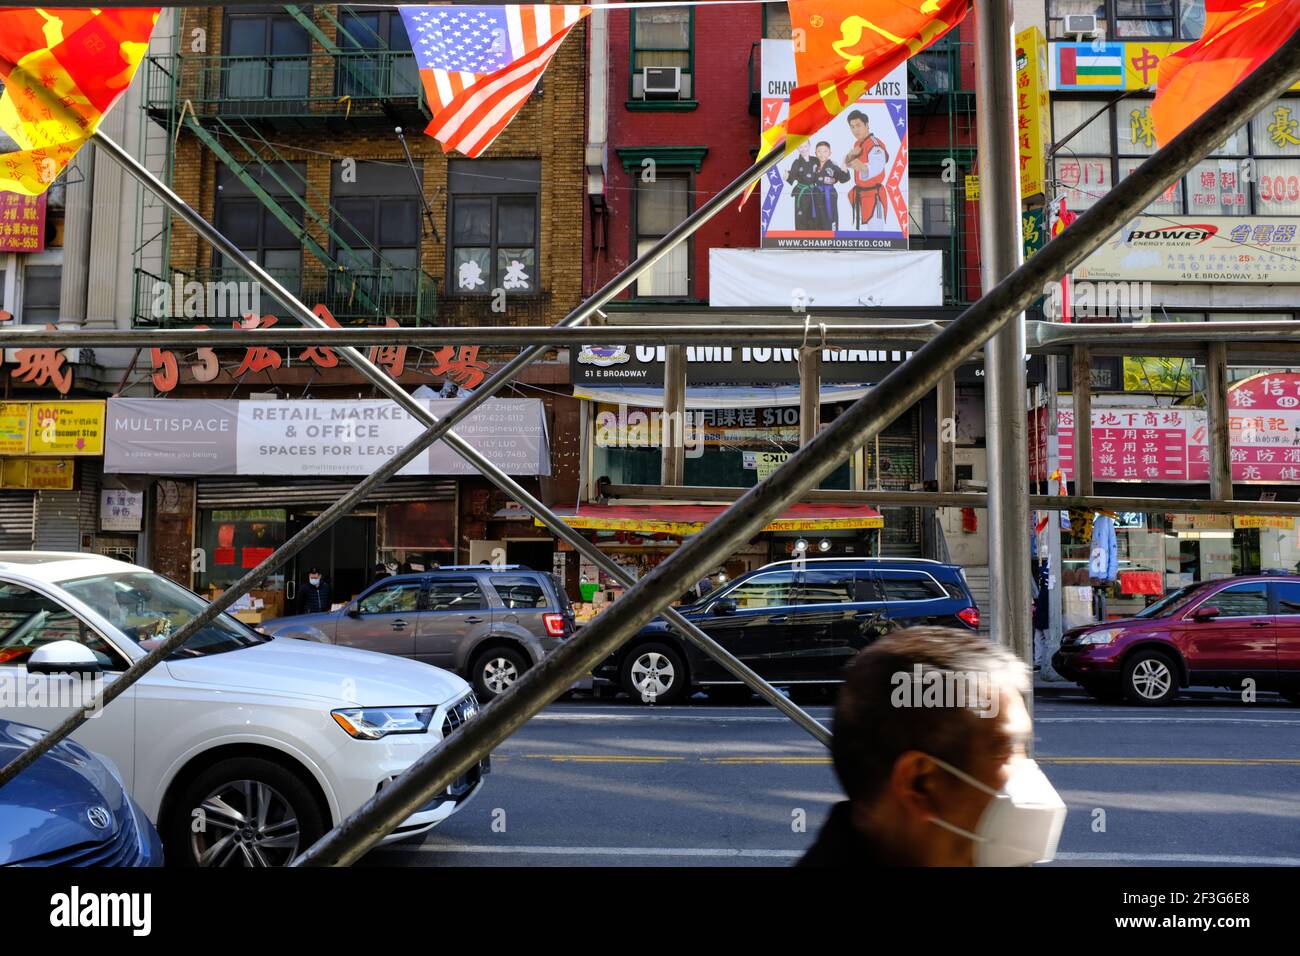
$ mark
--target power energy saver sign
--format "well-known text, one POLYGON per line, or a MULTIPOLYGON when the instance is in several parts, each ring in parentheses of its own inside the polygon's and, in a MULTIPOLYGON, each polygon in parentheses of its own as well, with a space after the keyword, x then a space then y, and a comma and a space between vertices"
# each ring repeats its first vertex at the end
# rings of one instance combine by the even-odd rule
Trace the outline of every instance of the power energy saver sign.
POLYGON ((1238 217, 1138 217, 1091 255, 1073 272, 1076 281, 1140 280, 1170 282, 1300 283, 1300 218, 1238 217))
MULTIPOLYGON (((222 401, 151 399, 110 399, 109 403, 104 468, 109 473, 172 475, 287 475, 305 477, 356 476, 370 474, 424 431, 420 424, 395 403, 385 400, 339 401, 222 401)), ((537 399, 493 399, 471 414, 456 430, 468 442, 509 474, 536 476, 551 473, 543 407, 537 399)), ((454 475, 475 472, 441 441, 397 472, 404 475, 454 475)), ((423 403, 435 416, 444 417, 457 403, 453 400, 430 400, 423 403)))

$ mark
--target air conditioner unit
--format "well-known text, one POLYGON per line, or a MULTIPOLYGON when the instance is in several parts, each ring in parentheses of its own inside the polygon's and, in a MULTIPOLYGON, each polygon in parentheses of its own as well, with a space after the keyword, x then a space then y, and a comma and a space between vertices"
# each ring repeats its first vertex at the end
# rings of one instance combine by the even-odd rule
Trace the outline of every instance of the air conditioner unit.
POLYGON ((1091 37, 1098 32, 1098 17, 1094 14, 1082 14, 1080 15, 1068 15, 1063 18, 1063 32, 1068 35, 1091 37))
POLYGON ((644 97, 648 99, 674 99, 679 98, 681 91, 681 71, 679 67, 644 67, 642 71, 642 87, 644 97))

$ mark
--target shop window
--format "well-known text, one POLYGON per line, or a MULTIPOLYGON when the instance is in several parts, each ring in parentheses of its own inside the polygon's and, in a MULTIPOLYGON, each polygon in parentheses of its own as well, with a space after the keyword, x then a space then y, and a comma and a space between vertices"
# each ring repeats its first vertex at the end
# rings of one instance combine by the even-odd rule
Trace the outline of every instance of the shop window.
POLYGON ((455 503, 449 500, 435 501, 402 502, 384 505, 381 512, 381 542, 380 557, 385 563, 402 571, 422 570, 434 567, 440 563, 451 563, 454 547, 452 536, 455 525, 455 503))
POLYGON ((23 324, 40 325, 58 322, 60 314, 61 290, 61 265, 27 265, 23 271, 22 310, 23 324))
MULTIPOLYGON (((641 256, 660 239, 683 221, 690 214, 691 198, 691 178, 689 173, 658 170, 651 180, 636 179, 635 236, 635 256, 641 256)), ((636 293, 637 297, 684 298, 691 295, 690 257, 692 244, 689 240, 678 244, 637 280, 636 293)))
POLYGON ((436 580, 431 583, 428 596, 428 611, 464 611, 481 609, 487 606, 481 590, 473 578, 436 580))
POLYGON ((536 161, 455 160, 450 165, 448 288, 461 295, 493 295, 497 289, 514 295, 538 292, 540 163, 536 161))
MULTIPOLYGON (((208 510, 200 510, 199 546, 204 557, 204 564, 197 572, 195 589, 210 598, 236 581, 248 570, 255 567, 286 540, 286 511, 282 509, 234 509, 208 510)), ((282 589, 284 585, 283 570, 269 575, 263 587, 269 589, 282 589)))
POLYGON ((223 94, 225 99, 305 99, 309 93, 310 63, 310 37, 303 26, 287 14, 266 12, 250 13, 227 13, 224 29, 223 94))

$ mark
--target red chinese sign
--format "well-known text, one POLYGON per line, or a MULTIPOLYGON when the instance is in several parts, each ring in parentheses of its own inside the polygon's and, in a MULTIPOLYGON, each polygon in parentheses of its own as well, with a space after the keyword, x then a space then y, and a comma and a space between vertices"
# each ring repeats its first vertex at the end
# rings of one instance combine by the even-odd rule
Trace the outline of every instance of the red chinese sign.
POLYGON ((46 195, 30 196, 8 191, 0 191, 0 253, 29 253, 42 252, 45 248, 46 195))
MULTIPOLYGON (((1210 458, 1206 410, 1193 407, 1093 408, 1091 426, 1094 481, 1205 482, 1209 480, 1210 458)), ((1240 482, 1300 483, 1300 373, 1263 373, 1237 383, 1228 390, 1232 480, 1240 482)), ((1071 408, 1058 409, 1061 466, 1066 476, 1072 480, 1076 422, 1071 408)), ((1036 475, 1042 471, 1041 465, 1030 472, 1036 475)))
MULTIPOLYGON (((64 350, 56 348, 19 348, 14 351, 15 366, 10 373, 11 380, 41 387, 51 386, 61 394, 67 395, 73 385, 73 369, 67 362, 64 350)), ((7 322, 12 318, 9 313, 0 311, 0 322, 7 322)), ((46 330, 52 330, 57 327, 47 323, 46 330)), ((0 363, 3 363, 3 350, 0 350, 0 363)))

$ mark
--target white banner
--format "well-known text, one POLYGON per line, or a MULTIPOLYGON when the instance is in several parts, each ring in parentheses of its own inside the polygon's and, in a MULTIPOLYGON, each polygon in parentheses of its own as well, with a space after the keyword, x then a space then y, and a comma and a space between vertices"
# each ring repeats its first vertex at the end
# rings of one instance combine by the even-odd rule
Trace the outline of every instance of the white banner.
MULTIPOLYGON (((217 401, 173 399, 109 399, 108 404, 104 469, 109 473, 176 475, 286 475, 308 477, 350 477, 370 474, 418 436, 425 429, 392 400, 217 401)), ((551 474, 544 408, 539 399, 489 399, 454 430, 508 474, 534 476, 551 474)), ((476 474, 474 469, 441 441, 398 471, 402 475, 447 475, 476 474)), ((455 400, 425 400, 420 403, 441 419, 459 403, 455 400)))
POLYGON ((942 252, 935 250, 893 251, 822 251, 714 248, 710 250, 710 307, 776 307, 793 308, 937 306, 943 305, 943 273, 942 252))

